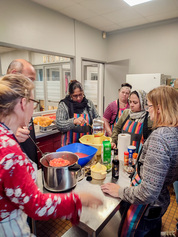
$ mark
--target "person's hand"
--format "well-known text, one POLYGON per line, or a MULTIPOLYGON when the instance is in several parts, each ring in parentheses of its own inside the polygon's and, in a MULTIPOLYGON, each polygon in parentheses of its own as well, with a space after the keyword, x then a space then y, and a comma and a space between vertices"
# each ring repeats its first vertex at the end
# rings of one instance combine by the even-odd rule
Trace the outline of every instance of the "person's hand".
POLYGON ((120 186, 118 184, 112 183, 107 183, 102 185, 101 184, 101 189, 103 192, 108 194, 114 197, 119 197, 118 193, 120 186))
POLYGON ((81 125, 87 123, 87 121, 82 117, 78 117, 80 118, 75 118, 74 121, 74 125, 81 125))
POLYGON ((111 148, 113 149, 117 148, 116 144, 111 142, 111 148))
POLYGON ((17 130, 16 135, 16 137, 19 143, 25 142, 29 137, 29 134, 30 132, 27 127, 20 128, 20 126, 17 130))
POLYGON ((110 130, 111 131, 107 131, 107 134, 110 138, 112 135, 112 131, 110 130))
POLYGON ((88 193, 80 193, 79 196, 81 200, 82 205, 87 207, 96 208, 99 206, 103 204, 103 201, 95 196, 92 195, 88 193))

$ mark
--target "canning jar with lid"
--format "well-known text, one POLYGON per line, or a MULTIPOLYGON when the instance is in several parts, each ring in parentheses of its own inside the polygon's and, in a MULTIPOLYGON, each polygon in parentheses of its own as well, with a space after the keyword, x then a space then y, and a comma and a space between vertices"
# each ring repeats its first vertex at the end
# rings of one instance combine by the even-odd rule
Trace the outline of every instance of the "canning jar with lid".
POLYGON ((104 135, 104 121, 99 117, 95 119, 93 119, 93 135, 96 137, 100 137, 104 135))

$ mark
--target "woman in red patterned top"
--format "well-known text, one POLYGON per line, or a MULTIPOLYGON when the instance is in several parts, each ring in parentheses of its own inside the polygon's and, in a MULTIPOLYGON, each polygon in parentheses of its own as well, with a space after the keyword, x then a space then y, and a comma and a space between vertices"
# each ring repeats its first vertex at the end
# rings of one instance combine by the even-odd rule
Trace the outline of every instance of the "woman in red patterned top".
POLYGON ((12 74, 4 76, 0 80, 0 236, 31 236, 30 229, 26 221, 27 215, 37 220, 47 220, 51 218, 61 218, 70 219, 73 224, 78 223, 83 205, 88 206, 97 206, 102 204, 102 201, 87 193, 81 193, 79 197, 76 193, 56 194, 45 194, 41 193, 35 183, 36 179, 36 169, 32 161, 23 153, 15 136, 18 127, 22 127, 28 124, 33 113, 33 104, 34 100, 32 92, 34 86, 31 80, 20 74, 12 74))

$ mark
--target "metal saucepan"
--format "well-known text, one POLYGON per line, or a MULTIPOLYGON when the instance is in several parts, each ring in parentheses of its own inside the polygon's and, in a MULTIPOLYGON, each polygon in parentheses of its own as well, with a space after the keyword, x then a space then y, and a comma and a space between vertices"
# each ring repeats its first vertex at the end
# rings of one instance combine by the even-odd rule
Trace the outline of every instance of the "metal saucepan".
POLYGON ((78 179, 81 174, 81 166, 77 164, 79 157, 75 154, 71 152, 55 152, 44 155, 40 160, 40 162, 42 166, 43 174, 43 184, 46 189, 53 192, 62 192, 71 189, 76 186, 78 179), (49 161, 55 158, 61 158, 69 161, 71 163, 67 166, 61 167, 52 167, 49 165, 49 161))

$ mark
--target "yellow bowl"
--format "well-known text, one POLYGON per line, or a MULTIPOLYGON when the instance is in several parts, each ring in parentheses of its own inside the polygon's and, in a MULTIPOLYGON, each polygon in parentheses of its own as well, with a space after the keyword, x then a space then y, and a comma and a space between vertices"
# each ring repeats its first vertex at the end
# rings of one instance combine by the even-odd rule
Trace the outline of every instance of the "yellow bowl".
POLYGON ((111 142, 111 138, 109 137, 103 136, 105 135, 98 137, 93 136, 95 135, 85 135, 83 136, 78 140, 82 143, 86 145, 89 145, 94 147, 98 149, 98 152, 97 150, 96 155, 101 155, 102 143, 102 142, 106 140, 111 142))

